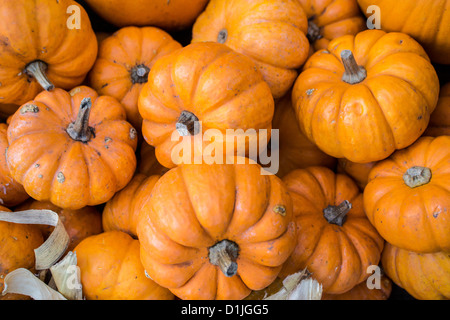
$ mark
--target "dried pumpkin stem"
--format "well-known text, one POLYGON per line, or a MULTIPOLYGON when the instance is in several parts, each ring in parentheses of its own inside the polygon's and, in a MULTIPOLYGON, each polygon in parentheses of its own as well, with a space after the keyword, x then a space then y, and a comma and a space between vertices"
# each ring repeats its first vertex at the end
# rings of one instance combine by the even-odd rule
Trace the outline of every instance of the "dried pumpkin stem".
POLYGON ((339 226, 343 226, 344 222, 345 222, 347 213, 349 212, 352 207, 352 205, 348 200, 344 200, 342 203, 337 206, 330 205, 326 208, 323 210, 324 214, 323 216, 324 216, 328 223, 335 224, 339 226))
POLYGON ((132 68, 130 72, 131 78, 131 80, 133 84, 140 83, 146 83, 148 80, 148 75, 150 71, 150 68, 142 64, 140 65, 138 65, 132 68))
POLYGON ((89 127, 89 118, 90 112, 92 105, 91 98, 85 98, 81 101, 78 114, 76 120, 69 125, 66 130, 70 137, 75 140, 83 142, 88 142, 90 139, 93 132, 93 128, 89 127))
POLYGON ((35 60, 27 65, 25 68, 25 72, 30 76, 31 76, 41 85, 44 90, 49 91, 54 89, 54 85, 50 82, 46 75, 47 65, 45 62, 39 60, 35 60))
POLYGON ((181 136, 184 136, 195 135, 199 133, 199 127, 198 123, 199 119, 192 113, 186 110, 181 112, 180 116, 176 124, 176 129, 181 136))
POLYGON ((227 29, 223 29, 219 31, 217 39, 217 42, 223 44, 226 42, 228 36, 228 32, 227 29))
POLYGON ((320 32, 320 28, 318 27, 316 23, 314 23, 312 19, 309 19, 308 22, 308 26, 307 37, 310 43, 314 43, 315 41, 320 39, 323 38, 323 37, 320 32))
POLYGON ((426 184, 430 182, 432 174, 430 169, 426 167, 416 166, 409 168, 403 176, 403 179, 405 183, 408 187, 413 188, 421 186, 426 184))
POLYGON ((209 248, 209 259, 211 264, 218 266, 225 276, 230 277, 234 276, 237 272, 238 266, 236 262, 238 256, 239 250, 239 246, 234 242, 226 239, 217 243, 213 246, 209 248))
POLYGON ((361 82, 365 80, 367 76, 367 73, 364 67, 358 65, 354 57, 352 52, 349 50, 343 50, 341 53, 341 57, 345 70, 345 71, 342 77, 343 81, 350 84, 356 84, 361 82))

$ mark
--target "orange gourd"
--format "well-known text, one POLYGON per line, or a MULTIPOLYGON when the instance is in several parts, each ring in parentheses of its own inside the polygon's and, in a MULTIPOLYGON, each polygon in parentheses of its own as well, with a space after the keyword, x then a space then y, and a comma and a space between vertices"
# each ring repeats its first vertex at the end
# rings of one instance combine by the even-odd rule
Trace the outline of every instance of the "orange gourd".
POLYGON ((68 92, 58 88, 50 92, 45 91, 37 95, 35 99, 23 105, 12 117, 8 129, 9 148, 7 154, 7 161, 12 177, 22 184, 29 195, 38 201, 49 201, 60 208, 69 209, 76 209, 105 203, 119 190, 126 186, 133 176, 136 166, 136 155, 137 137, 136 130, 126 121, 125 110, 117 100, 109 96, 99 96, 91 87, 79 86, 68 92))
POLYGON ((426 130, 423 135, 426 136, 432 136, 436 137, 442 135, 450 135, 450 83, 442 85, 440 92, 440 96, 437 105, 435 109, 431 115, 429 124, 426 130))
POLYGON ((363 190, 367 184, 370 171, 377 162, 362 163, 358 163, 352 162, 344 158, 340 158, 342 159, 338 159, 337 172, 344 173, 352 178, 358 185, 361 190, 363 190))
POLYGON ((293 88, 292 100, 302 132, 323 151, 336 158, 345 158, 353 162, 364 163, 385 159, 397 149, 402 149, 410 145, 422 135, 428 124, 430 115, 436 107, 439 91, 439 82, 436 72, 423 48, 410 36, 400 33, 387 33, 381 30, 365 30, 354 36, 348 35, 337 38, 330 42, 327 50, 319 50, 307 61, 293 88))
POLYGON ((449 183, 450 175, 450 136, 441 136, 439 137, 422 137, 410 147, 395 152, 391 157, 376 164, 369 173, 369 182, 364 191, 364 205, 366 213, 369 219, 385 240, 395 246, 408 250, 425 253, 430 253, 440 251, 450 251, 450 188, 449 183))
POLYGON ((404 289, 415 298, 421 300, 450 300, 450 255, 448 252, 420 253, 399 248, 387 243, 383 251, 381 261, 386 274, 399 286, 404 289))
MULTIPOLYGON (((0 5, 0 38, 4 40, 0 42, 0 90, 1 104, 12 104, 17 105, 14 111, 21 105, 32 99, 43 89, 50 90, 56 87, 66 89, 70 89, 81 84, 96 58, 98 47, 95 34, 92 28, 89 17, 83 7, 75 1, 69 0, 61 0, 57 1, 43 0, 32 1, 24 0, 1 0, 0 5)), ((11 115, 11 108, 3 109, 0 105, 0 110, 11 115)))
POLYGON ((289 90, 298 74, 298 70, 306 60, 309 53, 309 43, 306 36, 308 27, 307 17, 300 3, 296 0, 281 1, 273 0, 240 0, 236 1, 218 0, 210 0, 204 12, 199 15, 193 26, 192 33, 192 43, 206 41, 212 41, 225 44, 234 50, 252 58, 263 75, 265 80, 270 86, 274 98, 280 98, 289 90))
POLYGON ((88 300, 171 300, 175 297, 169 290, 158 285, 145 275, 145 271, 139 258, 140 245, 138 240, 133 239, 130 235, 119 231, 109 231, 86 238, 77 245, 74 250, 77 257, 77 265, 80 269, 81 281, 84 297, 88 300))
POLYGON ((181 44, 176 41, 166 32, 158 28, 152 27, 144 27, 140 28, 131 26, 122 28, 106 38, 100 43, 98 57, 94 65, 89 74, 89 85, 101 95, 109 95, 119 100, 126 110, 127 120, 140 132, 142 123, 142 118, 139 113, 137 103, 140 91, 148 78, 148 74, 154 63, 158 58, 168 53, 181 48, 181 44))
POLYGON ((275 280, 281 269, 283 264, 290 255, 295 246, 295 234, 290 197, 280 179, 273 175, 262 175, 260 166, 254 163, 217 165, 199 164, 179 166, 170 170, 159 179, 141 210, 137 226, 138 238, 141 244, 141 260, 149 276, 156 282, 169 289, 178 297, 185 300, 221 300, 225 299, 234 300, 245 298, 251 291, 265 288, 275 280))
POLYGON ((380 0, 376 1, 370 0, 358 0, 361 9, 368 17, 375 13, 373 10, 367 10, 369 6, 373 5, 377 6, 382 29, 391 32, 402 32, 411 35, 424 46, 432 61, 436 63, 445 64, 450 64, 450 28, 448 28, 450 21, 450 0, 404 0, 400 1, 386 0, 380 0))
POLYGON ((146 142, 154 147, 157 160, 168 169, 183 163, 202 162, 207 155, 213 156, 215 161, 225 163, 226 157, 235 155, 246 156, 250 143, 258 143, 262 136, 268 141, 270 137, 271 122, 274 110, 274 103, 269 87, 251 59, 230 49, 226 45, 210 42, 201 42, 191 44, 181 49, 159 58, 150 71, 147 82, 142 89, 138 101, 139 112, 143 118, 142 134, 146 142), (234 149, 227 146, 226 130, 232 130, 239 138, 235 140, 234 149), (208 140, 206 134, 207 130, 218 139, 208 140), (250 132, 247 139, 242 139, 238 136, 243 136, 250 132), (206 152, 212 148, 218 153, 206 152), (195 157, 200 154, 203 158, 195 157))
POLYGON ((306 268, 318 282, 323 285, 323 293, 340 294, 348 291, 368 278, 367 268, 373 265, 378 265, 384 241, 366 217, 363 207, 363 195, 354 181, 344 174, 336 174, 330 169, 323 167, 310 167, 305 169, 297 169, 286 175, 283 180, 292 198, 298 238, 296 248, 285 264, 281 273, 282 278, 306 268))

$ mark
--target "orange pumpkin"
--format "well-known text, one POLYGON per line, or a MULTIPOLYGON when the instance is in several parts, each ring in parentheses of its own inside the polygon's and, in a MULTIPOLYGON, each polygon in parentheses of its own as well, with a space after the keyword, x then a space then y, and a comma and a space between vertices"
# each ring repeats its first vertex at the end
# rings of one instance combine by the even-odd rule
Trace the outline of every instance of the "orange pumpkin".
POLYGON ((142 204, 140 196, 140 193, 143 193, 145 198, 149 194, 150 194, 155 184, 159 178, 157 175, 149 176, 140 173, 136 173, 132 180, 128 184, 125 188, 117 192, 112 199, 107 202, 103 210, 102 219, 102 223, 104 231, 109 231, 116 230, 128 233, 128 234, 137 239, 137 234, 136 229, 138 217, 142 204))
MULTIPOLYGON (((95 34, 91 26, 89 18, 83 7, 73 0, 61 0, 57 1, 43 0, 32 1, 24 0, 0 0, 0 36, 3 40, 0 44, 0 95, 2 104, 14 104, 19 106, 35 97, 37 93, 43 90, 50 90, 55 87, 70 89, 82 83, 85 77, 95 60, 98 48, 95 34), (77 16, 72 16, 68 14, 68 9, 74 9, 69 12, 77 16)), ((11 107, 3 111, 11 114, 11 107)))
POLYGON ((363 12, 369 17, 374 13, 372 10, 367 10, 369 6, 376 5, 379 9, 379 16, 383 30, 391 32, 402 32, 411 35, 424 46, 432 61, 436 63, 446 64, 450 64, 450 27, 450 0, 404 0, 400 1, 390 0, 357 0, 363 12))
POLYGON ((142 123, 142 118, 139 113, 137 103, 140 91, 148 78, 148 74, 154 63, 158 58, 177 49, 181 48, 181 44, 176 41, 166 32, 160 29, 153 27, 143 27, 141 28, 129 26, 131 27, 124 27, 102 41, 99 47, 99 52, 98 57, 92 69, 89 74, 89 85, 101 95, 109 95, 119 100, 126 110, 127 120, 140 132, 142 123))
POLYGON ((158 161, 155 154, 155 148, 144 141, 143 141, 140 147, 138 159, 138 165, 137 172, 144 174, 148 176, 155 175, 162 175, 169 170, 169 169, 161 165, 158 161))
POLYGON ((268 85, 264 80, 253 62, 247 57, 232 50, 225 45, 211 42, 201 42, 192 44, 162 57, 157 60, 150 71, 147 82, 142 89, 138 101, 139 112, 143 118, 142 134, 146 142, 155 147, 156 158, 163 166, 170 168, 183 163, 194 163, 197 159, 203 162, 203 158, 198 159, 196 155, 210 155, 225 164, 226 156, 242 155, 240 150, 247 152, 252 141, 257 143, 263 135, 267 142, 270 138, 271 123, 274 110, 274 102, 268 85), (237 138, 231 151, 225 132, 234 128, 237 138), (207 140, 206 130, 217 139, 207 140), (207 153, 214 148, 217 154, 207 153), (240 136, 247 136, 249 139, 241 139, 240 136))
POLYGON ((280 178, 295 169, 304 168, 311 166, 324 166, 334 170, 336 163, 336 159, 324 153, 302 133, 299 127, 291 101, 291 95, 288 94, 275 102, 275 110, 272 124, 274 129, 278 131, 279 137, 278 144, 278 148, 271 148, 270 152, 278 152, 279 162, 279 169, 277 174, 280 178))
POLYGON ((175 297, 169 290, 158 285, 145 275, 145 271, 139 259, 140 246, 139 241, 134 239, 127 234, 119 231, 110 231, 86 238, 78 244, 74 250, 77 257, 77 264, 80 269, 81 279, 83 294, 87 300, 171 300, 175 297))
POLYGON ((428 126, 426 130, 423 135, 426 136, 432 136, 436 137, 442 135, 450 135, 450 82, 441 87, 439 100, 435 109, 431 115, 430 121, 428 126))
MULTIPOLYGON (((2 292, 4 288, 4 279, 7 274, 19 268, 25 268, 35 273, 35 254, 34 249, 38 248, 44 241, 40 229, 35 225, 23 224, 0 221, 0 292, 2 292)), ((24 296, 15 294, 8 294, 4 296, 0 295, 0 300, 28 299, 24 296)), ((6 211, 15 214, 9 209, 0 205, 0 211, 6 211)))
POLYGON ((430 115, 436 107, 439 91, 439 82, 436 72, 422 47, 410 36, 400 33, 387 33, 381 30, 366 30, 354 36, 350 35, 339 37, 330 42, 327 50, 317 51, 306 63, 293 88, 292 99, 300 126, 305 135, 323 151, 336 158, 345 158, 353 162, 365 163, 384 159, 398 149, 402 149, 410 145, 422 135, 428 124, 430 115))
POLYGON ((270 86, 274 98, 280 98, 289 90, 298 74, 297 70, 303 65, 309 54, 309 43, 306 36, 308 27, 307 17, 303 9, 297 0, 280 1, 276 0, 240 0, 236 1, 218 0, 210 0, 204 12, 199 15, 193 26, 192 33, 192 42, 212 41, 225 44, 231 48, 252 58, 270 86))
POLYGON ((362 14, 356 0, 298 0, 306 12, 308 19, 308 31, 307 35, 313 49, 315 51, 322 49, 326 49, 330 41, 338 37, 349 34, 353 35, 366 29, 366 20, 362 14))
POLYGON ((22 184, 29 195, 38 201, 49 201, 60 208, 69 209, 78 209, 105 203, 131 180, 136 167, 136 156, 137 136, 136 131, 125 119, 125 110, 117 100, 109 96, 99 96, 91 87, 79 86, 68 92, 58 88, 50 92, 45 91, 37 95, 35 99, 25 104, 13 115, 7 132, 9 144, 7 155, 7 161, 12 177, 22 184))
POLYGON ((422 137, 410 147, 396 152, 389 158, 376 164, 370 172, 369 181, 364 191, 364 205, 367 216, 385 240, 395 246, 408 250, 425 253, 441 251, 450 251, 450 188, 448 183, 450 176, 450 136, 441 136, 439 137, 422 137))
POLYGON ((232 300, 245 298, 251 291, 265 288, 275 280, 283 265, 295 246, 295 231, 290 197, 280 179, 273 175, 262 175, 259 164, 198 164, 178 166, 164 174, 155 185, 147 202, 143 205, 138 219, 137 232, 141 247, 141 260, 149 276, 156 282, 169 289, 179 298, 188 300, 201 299, 232 300))
POLYGON ((85 2, 101 17, 110 23, 116 26, 121 27, 134 25, 139 26, 146 26, 150 25, 171 30, 184 29, 190 26, 198 15, 204 8, 208 0, 191 0, 187 2, 184 0, 135 0, 131 1, 115 0, 86 0, 85 2))
POLYGON ((362 163, 358 163, 352 162, 344 158, 338 159, 338 160, 337 172, 344 173, 352 178, 358 185, 361 190, 365 190, 364 189, 368 182, 369 172, 377 162, 362 163))
POLYGON ((450 254, 447 252, 440 252, 424 254, 399 248, 387 243, 381 257, 383 267, 387 275, 391 278, 393 282, 404 289, 415 298, 422 300, 450 300, 450 254))
MULTIPOLYGON (((95 207, 85 207, 77 210, 63 209, 58 207, 47 201, 38 201, 30 199, 14 209, 17 211, 34 209, 39 210, 51 210, 57 213, 69 237, 69 241, 67 251, 73 251, 76 245, 89 236, 98 234, 102 232, 102 219, 101 212, 95 207)), ((54 228, 53 226, 37 225, 43 234, 44 240, 49 237, 54 228)))
POLYGON ((288 189, 292 199, 298 238, 296 248, 285 264, 280 275, 282 278, 306 268, 312 273, 312 277, 322 284, 324 293, 340 294, 348 291, 368 278, 367 268, 372 265, 378 265, 384 242, 365 215, 363 208, 363 195, 353 180, 344 174, 336 174, 331 170, 325 167, 311 167, 304 169, 294 170, 282 179, 288 189))
POLYGON ((1 122, 0 127, 0 154, 4 155, 0 157, 0 204, 8 207, 12 207, 17 205, 25 201, 29 196, 26 192, 22 185, 12 178, 8 167, 6 161, 6 154, 8 146, 9 146, 7 138, 7 131, 8 125, 1 122))

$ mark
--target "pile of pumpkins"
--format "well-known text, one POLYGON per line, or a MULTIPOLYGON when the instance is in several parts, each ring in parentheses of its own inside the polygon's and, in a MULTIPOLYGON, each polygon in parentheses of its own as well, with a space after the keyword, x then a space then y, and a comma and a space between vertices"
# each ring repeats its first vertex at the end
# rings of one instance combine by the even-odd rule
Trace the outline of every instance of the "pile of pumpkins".
MULTIPOLYGON (((450 0, 233 0, 142 0, 138 1, 0 0, 0 111, 4 121, 0 126, 0 174, 2 211, 14 212, 31 209, 49 209, 58 213, 71 239, 67 249, 76 253, 84 299, 193 299, 249 299, 304 268, 323 286, 322 300, 388 300, 394 283, 417 299, 450 299, 450 84, 445 84, 450 57, 450 0), (252 129, 259 133, 279 129, 278 149, 280 169, 274 174, 262 174, 265 165, 251 160, 232 164, 176 163, 172 156, 179 140, 194 141, 199 120, 203 130, 252 129), (381 287, 372 290, 367 284, 372 266, 381 268, 381 287), (382 29, 369 29, 366 21, 378 9, 382 29), (93 17, 114 27, 113 33, 96 30, 93 17), (173 36, 187 29, 189 42, 184 45, 173 36)), ((1 221, 0 226, 0 290, 6 275, 18 268, 34 269, 34 250, 49 236, 49 228, 1 221)), ((19 295, 6 294, 1 299, 25 299, 19 295)), ((202 141, 201 150, 208 148, 208 141, 202 141)))

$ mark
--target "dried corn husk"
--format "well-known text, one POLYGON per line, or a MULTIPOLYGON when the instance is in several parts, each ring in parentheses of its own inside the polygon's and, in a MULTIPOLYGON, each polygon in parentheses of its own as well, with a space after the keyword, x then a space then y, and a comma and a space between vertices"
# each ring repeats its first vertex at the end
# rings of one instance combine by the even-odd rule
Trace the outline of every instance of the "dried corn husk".
POLYGON ((310 273, 305 269, 287 277, 283 281, 283 287, 276 293, 270 296, 263 299, 264 300, 321 300, 322 292, 322 285, 318 283, 318 281, 312 278, 310 273))

